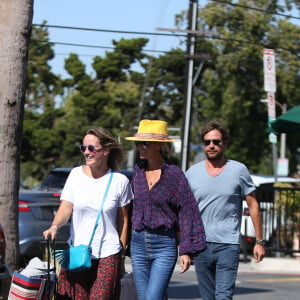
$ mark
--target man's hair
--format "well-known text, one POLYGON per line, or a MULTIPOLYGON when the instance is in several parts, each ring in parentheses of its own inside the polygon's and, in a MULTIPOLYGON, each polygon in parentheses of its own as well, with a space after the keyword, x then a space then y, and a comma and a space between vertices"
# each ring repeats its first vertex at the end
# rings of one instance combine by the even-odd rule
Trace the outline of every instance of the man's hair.
POLYGON ((230 140, 230 133, 229 129, 217 121, 215 120, 213 120, 209 122, 202 128, 201 132, 201 136, 202 140, 204 140, 204 136, 209 132, 213 130, 217 130, 221 133, 222 137, 222 140, 227 146, 230 140))

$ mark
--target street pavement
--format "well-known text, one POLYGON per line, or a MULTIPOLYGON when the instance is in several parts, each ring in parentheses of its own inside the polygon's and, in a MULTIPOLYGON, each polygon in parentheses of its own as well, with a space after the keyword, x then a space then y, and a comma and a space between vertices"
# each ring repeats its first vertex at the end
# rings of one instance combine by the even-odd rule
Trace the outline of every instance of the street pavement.
MULTIPOLYGON (((233 299, 238 300, 258 299, 261 300, 272 300, 276 299, 281 300, 299 300, 300 284, 300 259, 281 257, 277 258, 266 257, 261 263, 255 263, 253 259, 250 259, 246 262, 242 260, 239 265, 235 291, 233 299)), ((194 266, 192 265, 186 273, 180 275, 180 266, 177 262, 168 290, 168 300, 200 300, 201 298, 198 289, 194 266)), ((126 271, 128 272, 132 271, 130 259, 126 258, 126 271)))
MULTIPOLYGON (((241 256, 236 284, 233 300, 247 300, 251 299, 268 300, 300 300, 300 258, 272 257, 266 257, 261 263, 255 263, 253 259, 245 259, 241 256)), ((193 264, 188 271, 180 275, 180 265, 177 263, 170 282, 168 290, 168 300, 201 300, 197 284, 197 280, 193 264)), ((7 294, 10 285, 10 281, 3 281, 0 287, 0 299, 7 299, 1 295, 7 294)), ((131 260, 126 256, 125 265, 125 271, 132 272, 131 260)))

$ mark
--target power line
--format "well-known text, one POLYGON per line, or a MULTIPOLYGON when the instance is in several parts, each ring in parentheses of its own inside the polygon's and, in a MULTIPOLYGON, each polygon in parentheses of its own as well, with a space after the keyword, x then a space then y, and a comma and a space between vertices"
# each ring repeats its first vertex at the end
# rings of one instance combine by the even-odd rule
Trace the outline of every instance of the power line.
MULTIPOLYGON (((133 34, 142 35, 163 36, 178 37, 182 37, 186 38, 185 34, 168 33, 150 32, 129 31, 119 30, 112 30, 106 29, 88 28, 84 27, 68 26, 57 25, 45 24, 46 23, 40 24, 35 24, 34 22, 33 26, 62 29, 77 30, 90 31, 101 32, 114 33, 133 34)), ((261 12, 268 14, 276 15, 286 17, 288 18, 300 20, 300 17, 298 17, 281 13, 276 12, 248 6, 240 4, 232 3, 226 1, 218 0, 211 0, 212 2, 216 2, 222 4, 228 5, 236 7, 241 7, 241 8, 253 10, 261 12)), ((208 36, 204 35, 202 36, 206 37, 208 36)))
MULTIPOLYGON (((93 31, 100 32, 121 33, 128 34, 151 35, 167 36, 172 37, 182 37, 186 38, 186 35, 182 34, 170 33, 161 33, 129 31, 113 30, 101 29, 89 28, 69 26, 52 25, 44 24, 32 24, 35 26, 64 29, 77 30, 93 31)), ((199 32, 198 36, 205 38, 217 39, 230 42, 234 41, 242 43, 257 45, 262 47, 267 45, 262 45, 258 43, 250 41, 227 38, 216 37, 211 35, 202 34, 204 33, 199 32)), ((55 44, 67 45, 74 46, 82 47, 99 48, 104 48, 113 49, 115 48, 104 47, 92 45, 77 44, 73 43, 68 43, 56 42, 55 44)), ((225 1, 217 0, 210 0, 212 1, 219 2, 225 4, 236 5, 225 1)), ((166 53, 169 51, 148 50, 144 51, 166 53)), ((251 9, 256 9, 245 6, 244 8, 251 9)), ((292 51, 291 49, 281 48, 287 50, 292 51)), ((263 11, 266 12, 268 11, 263 11)))
MULTIPOLYGON (((78 47, 94 48, 103 49, 109 49, 113 50, 116 48, 112 46, 100 46, 96 45, 82 44, 75 43, 59 42, 52 41, 50 42, 51 44, 62 45, 78 47)), ((164 53, 168 53, 168 51, 160 50, 154 50, 144 49, 143 51, 147 52, 164 53)), ((37 42, 44 42, 42 41, 34 40, 37 42)))
POLYGON ((300 20, 300 17, 292 16, 294 15, 289 15, 272 11, 262 9, 254 7, 252 7, 245 5, 235 3, 231 3, 226 1, 218 0, 210 0, 213 2, 217 2, 219 3, 228 5, 236 7, 241 7, 241 8, 253 10, 265 13, 267 14, 276 15, 289 18, 291 19, 295 19, 300 20))
POLYGON ((33 26, 45 27, 50 28, 67 29, 74 30, 93 31, 99 32, 118 33, 130 34, 145 35, 155 35, 159 36, 186 37, 186 35, 178 34, 159 33, 153 32, 142 32, 132 31, 112 30, 105 29, 87 28, 83 27, 67 26, 56 25, 42 24, 33 24, 33 26))
MULTIPOLYGON (((105 29, 90 28, 70 26, 53 25, 42 23, 44 24, 32 24, 35 26, 62 29, 77 30, 92 31, 99 32, 120 33, 127 34, 148 35, 161 36, 178 37, 182 37, 186 38, 186 34, 176 34, 175 31, 171 33, 142 32, 134 31, 111 30, 105 29)), ((218 0, 210 0, 213 2, 217 2, 217 3, 229 5, 246 9, 254 10, 269 14, 278 15, 286 17, 300 20, 300 18, 290 15, 283 14, 258 8, 248 6, 239 4, 231 3, 226 1, 218 0)), ((262 47, 268 47, 267 45, 263 45, 259 43, 252 41, 242 40, 230 38, 225 38, 209 35, 204 34, 201 32, 199 32, 198 36, 202 36, 204 38, 218 39, 227 42, 237 42, 241 43, 250 44, 262 47)), ((94 48, 105 49, 115 49, 114 47, 104 46, 90 45, 74 43, 56 42, 50 42, 58 45, 62 45, 78 47, 94 48)), ((170 51, 156 50, 144 50, 145 52, 160 53, 167 53, 170 51)), ((294 52, 293 50, 286 48, 282 47, 282 49, 294 52)))
MULTIPOLYGON (((122 30, 112 30, 106 29, 88 28, 84 27, 68 26, 57 25, 45 24, 35 24, 34 22, 33 26, 62 29, 76 30, 91 31, 99 32, 116 33, 133 34, 142 35, 163 36, 182 37, 186 37, 186 35, 180 34, 171 33, 171 34, 166 33, 150 32, 126 31, 122 30)), ((218 0, 211 0, 212 2, 216 2, 222 4, 228 5, 236 7, 240 7, 245 9, 258 11, 263 13, 280 16, 292 19, 300 20, 300 17, 293 16, 268 10, 261 9, 256 7, 252 7, 245 5, 235 3, 231 3, 226 1, 218 0)))
MULTIPOLYGON (((210 38, 216 40, 221 40, 225 42, 237 42, 243 44, 248 44, 257 46, 265 48, 270 46, 266 45, 268 44, 262 44, 254 41, 248 40, 243 40, 231 38, 225 38, 213 36, 209 36, 201 34, 198 34, 205 38, 210 38)), ((109 46, 103 46, 84 44, 73 43, 61 42, 57 42, 51 41, 50 44, 64 45, 69 46, 80 47, 91 48, 106 49, 110 49, 114 51, 115 47, 109 46)), ((153 50, 145 49, 142 51, 153 53, 168 53, 171 51, 159 50, 153 50)), ((281 49, 289 51, 294 53, 294 50, 293 50, 289 48, 281 47, 281 49)), ((43 42, 45 41, 41 41, 35 40, 38 42, 43 42)))

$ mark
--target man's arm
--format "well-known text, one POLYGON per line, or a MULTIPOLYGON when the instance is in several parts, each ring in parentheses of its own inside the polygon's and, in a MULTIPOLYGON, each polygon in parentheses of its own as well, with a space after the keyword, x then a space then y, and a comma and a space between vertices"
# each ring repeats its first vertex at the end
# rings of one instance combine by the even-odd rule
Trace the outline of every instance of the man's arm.
MULTIPOLYGON (((254 227, 256 235, 256 240, 263 240, 262 227, 262 222, 260 210, 258 202, 256 198, 255 192, 251 192, 250 194, 246 196, 247 206, 248 204, 249 211, 254 227)), ((256 262, 260 262, 263 258, 265 254, 265 250, 264 245, 256 243, 253 251, 254 257, 256 262)))

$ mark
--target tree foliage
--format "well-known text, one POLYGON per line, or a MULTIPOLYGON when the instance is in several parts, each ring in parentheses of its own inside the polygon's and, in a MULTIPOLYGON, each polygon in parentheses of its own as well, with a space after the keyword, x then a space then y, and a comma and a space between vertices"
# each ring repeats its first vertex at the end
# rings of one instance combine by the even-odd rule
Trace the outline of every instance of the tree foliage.
MULTIPOLYGON (((279 6, 278 1, 228 1, 220 3, 216 2, 208 2, 206 7, 199 11, 199 30, 214 32, 217 36, 213 38, 198 38, 197 50, 210 54, 210 59, 206 60, 204 70, 200 79, 197 83, 195 89, 202 92, 195 95, 197 102, 196 112, 198 116, 198 122, 194 123, 198 130, 204 122, 213 118, 223 120, 231 130, 232 139, 228 153, 229 157, 245 162, 250 168, 252 172, 272 173, 271 147, 268 141, 267 123, 267 112, 265 104, 261 103, 260 99, 266 98, 266 93, 263 89, 263 48, 275 49, 276 55, 277 83, 276 99, 281 103, 286 103, 289 108, 300 103, 299 94, 299 39, 300 27, 286 20, 278 17, 275 13, 283 13, 283 8, 279 6), (262 10, 276 12, 272 14, 245 8, 245 4, 249 7, 261 8, 262 10)), ((296 152, 291 143, 289 155, 296 152)), ((278 114, 282 113, 278 109, 278 114)))
MULTIPOLYGON (((140 119, 146 118, 167 120, 171 127, 181 127, 185 97, 185 70, 186 62, 185 53, 181 48, 172 49, 167 53, 156 56, 146 54, 144 50, 148 40, 144 38, 113 40, 114 50, 106 52, 103 57, 95 56, 92 65, 93 71, 88 75, 86 66, 74 52, 65 60, 65 68, 69 75, 66 80, 52 73, 49 63, 54 55, 46 27, 40 27, 33 30, 30 53, 22 154, 22 177, 31 175, 40 180, 51 166, 70 166, 81 163, 81 155, 77 146, 81 141, 86 129, 92 126, 103 126, 109 128, 122 142, 126 149, 130 149, 133 145, 123 138, 132 134, 140 119)), ((268 141, 267 120, 267 107, 259 100, 266 98, 266 93, 263 89, 263 48, 275 49, 276 55, 277 86, 276 99, 290 108, 300 103, 299 60, 299 26, 283 15, 290 13, 289 9, 299 10, 299 1, 276 1, 258 0, 254 1, 209 1, 205 7, 199 9, 198 22, 198 30, 206 32, 214 32, 214 35, 197 35, 196 52, 203 54, 199 59, 195 59, 194 75, 202 65, 200 75, 195 84, 192 114, 192 143, 200 144, 198 132, 206 121, 215 118, 224 121, 231 131, 232 138, 228 156, 246 163, 252 172, 263 173, 272 173, 271 145, 268 141)), ((288 136, 288 156, 291 161, 291 172, 294 172, 296 147, 299 143, 299 137, 288 136)), ((188 15, 184 12, 176 16, 176 26, 185 29, 188 15)), ((282 113, 277 106, 277 114, 282 113)))
POLYGON ((53 165, 55 160, 59 157, 60 153, 59 146, 59 139, 54 134, 54 126, 58 118, 63 116, 62 110, 56 107, 56 100, 63 95, 62 81, 61 78, 53 73, 49 63, 54 57, 54 52, 49 41, 48 31, 43 27, 33 27, 29 50, 29 54, 27 70, 27 77, 26 96, 23 133, 22 140, 21 162, 22 166, 21 171, 21 177, 31 181, 27 184, 33 185, 35 181, 40 179, 46 174, 46 170, 53 165))

